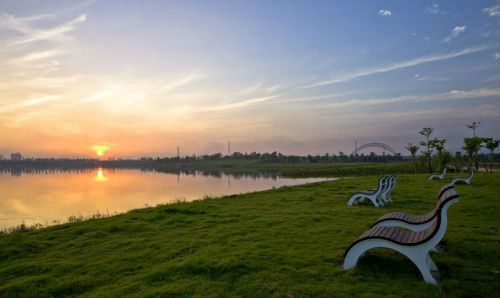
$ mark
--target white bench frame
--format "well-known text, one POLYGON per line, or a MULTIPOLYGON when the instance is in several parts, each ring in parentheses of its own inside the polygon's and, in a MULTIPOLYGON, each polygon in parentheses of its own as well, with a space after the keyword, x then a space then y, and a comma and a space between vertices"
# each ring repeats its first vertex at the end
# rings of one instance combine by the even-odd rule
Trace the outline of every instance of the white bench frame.
POLYGON ((437 178, 437 179, 442 180, 443 180, 445 175, 447 171, 447 170, 446 166, 441 174, 436 173, 431 175, 432 176, 429 176, 428 180, 433 180, 437 178))
POLYGON ((388 186, 381 194, 380 197, 384 203, 384 205, 389 202, 392 202, 391 194, 395 187, 397 182, 397 177, 398 176, 394 175, 387 178, 389 179, 388 186))
POLYGON ((471 172, 469 176, 467 177, 462 177, 454 178, 451 183, 454 185, 458 183, 462 183, 471 184, 471 180, 474 174, 474 172, 472 169, 471 172))
POLYGON ((373 193, 369 194, 370 193, 359 192, 354 194, 348 199, 347 204, 350 206, 354 205, 366 199, 370 200, 374 205, 376 207, 380 207, 384 205, 383 201, 380 199, 381 195, 389 185, 388 181, 390 177, 386 176, 383 176, 379 178, 378 187, 373 193))

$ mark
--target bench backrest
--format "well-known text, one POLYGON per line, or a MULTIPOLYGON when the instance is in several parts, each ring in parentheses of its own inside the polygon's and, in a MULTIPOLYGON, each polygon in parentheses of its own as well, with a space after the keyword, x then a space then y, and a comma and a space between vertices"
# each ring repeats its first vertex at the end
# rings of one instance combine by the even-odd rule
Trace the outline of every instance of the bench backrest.
POLYGON ((454 188, 454 184, 452 183, 448 183, 444 185, 443 185, 439 191, 438 194, 438 200, 441 199, 442 196, 448 189, 453 188, 454 188))
POLYGON ((438 202, 438 206, 436 212, 436 216, 432 225, 423 231, 423 235, 418 239, 418 243, 414 244, 424 243, 432 240, 433 244, 437 245, 442 239, 446 231, 447 225, 447 208, 452 204, 458 201, 459 196, 453 187, 446 190, 442 195, 438 202))
POLYGON ((379 183, 378 188, 377 190, 381 191, 385 189, 388 186, 389 182, 389 176, 383 176, 379 179, 379 183))

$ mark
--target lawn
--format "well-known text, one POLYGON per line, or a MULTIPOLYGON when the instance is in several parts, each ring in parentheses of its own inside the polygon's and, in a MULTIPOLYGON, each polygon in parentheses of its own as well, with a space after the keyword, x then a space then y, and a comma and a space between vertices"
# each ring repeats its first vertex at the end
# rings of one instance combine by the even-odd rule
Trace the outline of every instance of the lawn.
POLYGON ((382 214, 396 209, 421 215, 434 207, 438 190, 445 181, 428 181, 425 175, 401 175, 393 197, 394 203, 381 209, 366 205, 349 207, 345 204, 350 193, 377 185, 378 176, 368 176, 331 181, 200 201, 147 208, 112 217, 60 225, 29 232, 16 232, 0 237, 0 297, 192 297, 461 297, 498 297, 500 293, 500 173, 475 175, 472 185, 456 186, 462 200, 450 208, 448 230, 443 242, 443 252, 431 254, 440 270, 438 287, 423 282, 416 267, 404 256, 386 249, 373 249, 361 258, 355 270, 345 271, 340 268, 345 249, 382 214))

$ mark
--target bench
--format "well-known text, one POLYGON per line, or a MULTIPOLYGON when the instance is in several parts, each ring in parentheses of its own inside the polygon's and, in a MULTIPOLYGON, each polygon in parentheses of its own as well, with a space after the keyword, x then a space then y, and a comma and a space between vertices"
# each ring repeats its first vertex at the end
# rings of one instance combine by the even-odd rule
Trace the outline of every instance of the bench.
POLYGON ((443 172, 441 174, 437 173, 433 174, 430 176, 429 176, 428 180, 432 180, 436 179, 443 180, 445 175, 447 171, 447 170, 446 166, 443 170, 443 172))
POLYGON ((344 270, 348 270, 356 266, 358 259, 367 251, 373 248, 388 248, 399 252, 409 258, 418 268, 425 282, 432 284, 438 284, 432 275, 430 271, 436 271, 437 267, 431 258, 429 254, 445 235, 448 223, 447 216, 448 207, 459 201, 459 197, 453 187, 445 191, 441 198, 442 201, 436 212, 438 214, 432 220, 432 224, 424 230, 416 232, 397 227, 373 227, 366 231, 349 246, 344 255, 344 261, 343 266, 344 270))
POLYGON ((377 220, 371 227, 392 226, 400 227, 408 229, 414 231, 420 231, 425 229, 429 227, 432 223, 432 221, 437 214, 441 204, 443 204, 443 196, 446 192, 448 190, 454 187, 453 183, 449 183, 440 188, 438 195, 438 200, 435 208, 431 211, 423 215, 414 215, 403 212, 391 212, 384 215, 377 220))
POLYGON ((384 205, 380 197, 383 192, 385 191, 388 186, 388 176, 383 176, 379 178, 378 188, 373 190, 367 190, 353 194, 348 200, 347 203, 350 206, 357 204, 362 201, 366 199, 370 200, 376 207, 380 207, 384 205))
POLYGON ((454 178, 451 183, 454 185, 457 184, 463 183, 470 184, 471 182, 471 180, 474 174, 474 172, 472 169, 471 172, 469 176, 467 177, 462 177, 454 178))
POLYGON ((382 200, 384 203, 385 204, 392 201, 391 194, 395 187, 397 182, 397 176, 395 175, 389 177, 388 187, 382 192, 380 196, 382 200))

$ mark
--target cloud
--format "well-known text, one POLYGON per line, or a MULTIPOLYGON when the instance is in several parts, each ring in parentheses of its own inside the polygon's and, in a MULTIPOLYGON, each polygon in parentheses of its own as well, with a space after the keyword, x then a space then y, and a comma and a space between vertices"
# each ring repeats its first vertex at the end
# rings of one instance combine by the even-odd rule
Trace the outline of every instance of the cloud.
POLYGON ((46 40, 58 41, 65 38, 65 34, 76 29, 78 25, 86 21, 87 17, 83 14, 74 19, 73 19, 66 23, 49 29, 38 29, 32 26, 31 21, 26 21, 26 19, 16 18, 8 14, 6 19, 5 13, 0 24, 0 25, 19 32, 25 35, 7 44, 7 46, 17 46, 39 41, 46 40))
POLYGON ((454 37, 457 37, 462 33, 465 31, 466 27, 465 25, 461 26, 459 26, 453 27, 455 28, 451 31, 451 35, 454 37))
POLYGON ((55 95, 43 95, 45 96, 41 96, 24 100, 20 100, 12 104, 3 106, 0 110, 0 114, 3 113, 11 112, 15 111, 19 109, 23 109, 35 107, 47 103, 59 100, 62 97, 55 95))
POLYGON ((464 25, 462 26, 457 26, 453 28, 449 36, 444 39, 443 42, 447 42, 451 41, 452 38, 457 38, 461 33, 465 32, 466 28, 466 26, 464 25))
POLYGON ((34 52, 28 54, 21 57, 10 60, 11 63, 21 63, 37 61, 47 59, 59 55, 63 53, 63 51, 58 49, 52 49, 50 50, 34 52))
POLYGON ((440 5, 435 3, 431 3, 433 4, 426 7, 426 12, 430 14, 446 14, 441 8, 440 10, 440 5))
POLYGON ((500 58, 500 52, 495 52, 494 54, 494 58, 495 60, 499 60, 500 58))
POLYGON ((276 94, 274 95, 266 96, 249 99, 232 103, 224 104, 217 106, 206 108, 205 111, 221 111, 234 109, 241 108, 268 101, 274 98, 276 98, 281 96, 284 94, 276 94))
POLYGON ((392 12, 390 10, 386 10, 380 9, 382 10, 379 10, 378 14, 381 16, 392 16, 392 12))
POLYGON ((414 77, 415 79, 421 81, 426 80, 432 77, 428 76, 422 76, 419 74, 415 74, 414 77))
POLYGON ((500 5, 495 5, 495 6, 483 8, 482 11, 485 15, 486 14, 491 17, 500 17, 500 5))
POLYGON ((401 62, 394 64, 383 66, 376 68, 367 69, 340 76, 325 80, 316 82, 303 87, 301 88, 309 88, 316 87, 350 81, 357 78, 380 73, 388 72, 400 69, 411 67, 422 64, 427 63, 451 59, 461 56, 478 52, 483 51, 491 47, 489 46, 478 46, 469 48, 456 52, 452 52, 445 54, 441 54, 421 57, 401 62))
POLYGON ((40 20, 53 17, 53 15, 36 15, 27 17, 19 18, 16 17, 7 13, 0 13, 0 27, 6 28, 17 32, 26 34, 30 33, 33 29, 31 23, 31 22, 40 20))
POLYGON ((465 90, 452 90, 447 92, 424 95, 405 95, 396 97, 384 98, 353 99, 330 103, 324 106, 336 108, 359 106, 368 106, 392 104, 397 103, 420 102, 433 102, 447 100, 457 100, 473 98, 500 96, 500 88, 479 88, 481 89, 465 90))

